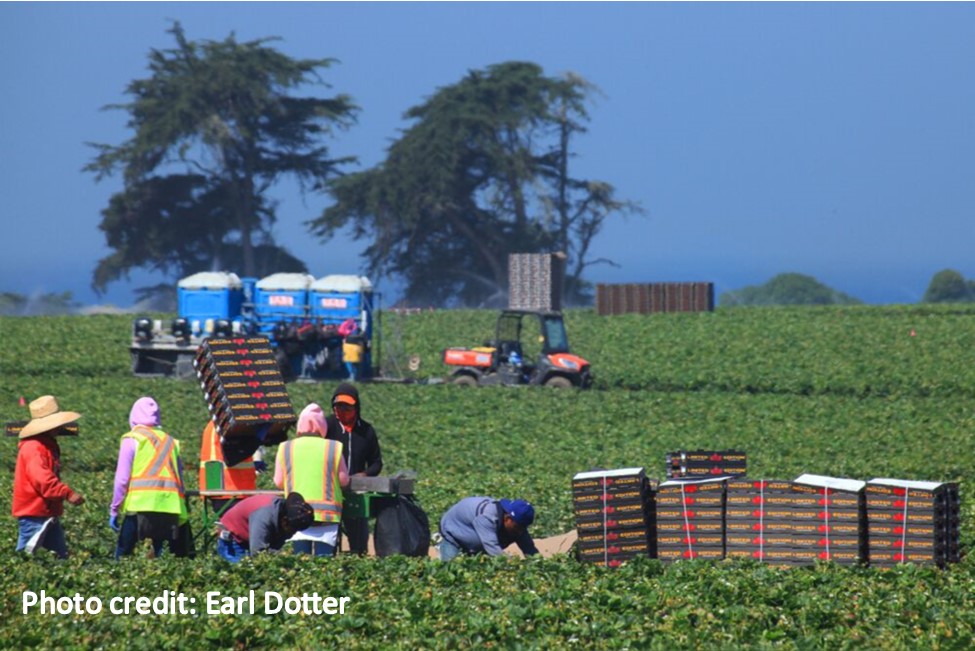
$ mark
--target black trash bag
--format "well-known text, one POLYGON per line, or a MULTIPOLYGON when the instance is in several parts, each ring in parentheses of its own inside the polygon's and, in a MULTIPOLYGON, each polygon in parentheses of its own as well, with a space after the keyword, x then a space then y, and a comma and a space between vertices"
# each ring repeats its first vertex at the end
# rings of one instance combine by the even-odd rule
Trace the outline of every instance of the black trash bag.
POLYGON ((242 436, 226 437, 220 442, 225 464, 229 466, 235 465, 254 454, 262 444, 262 441, 256 436, 242 436))
POLYGON ((398 554, 415 557, 424 557, 428 555, 430 540, 430 529, 428 516, 411 496, 398 495, 386 506, 380 509, 376 519, 374 538, 376 556, 383 557, 398 554))

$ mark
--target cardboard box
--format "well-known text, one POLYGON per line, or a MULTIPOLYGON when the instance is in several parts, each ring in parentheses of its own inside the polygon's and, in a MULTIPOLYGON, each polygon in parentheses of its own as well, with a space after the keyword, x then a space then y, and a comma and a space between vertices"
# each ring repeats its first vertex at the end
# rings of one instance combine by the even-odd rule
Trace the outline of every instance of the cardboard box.
POLYGON ((785 480, 776 480, 750 479, 742 477, 738 478, 729 479, 727 483, 727 490, 729 494, 734 493, 784 493, 791 494, 792 490, 792 482, 785 480))
POLYGON ((683 519, 663 520, 657 519, 655 525, 655 530, 659 533, 687 532, 706 533, 724 532, 725 528, 725 523, 721 520, 706 520, 684 521, 683 519))
POLYGON ((572 487, 573 495, 607 492, 611 493, 653 489, 645 474, 644 468, 639 467, 619 469, 590 471, 577 473, 572 479, 572 487))

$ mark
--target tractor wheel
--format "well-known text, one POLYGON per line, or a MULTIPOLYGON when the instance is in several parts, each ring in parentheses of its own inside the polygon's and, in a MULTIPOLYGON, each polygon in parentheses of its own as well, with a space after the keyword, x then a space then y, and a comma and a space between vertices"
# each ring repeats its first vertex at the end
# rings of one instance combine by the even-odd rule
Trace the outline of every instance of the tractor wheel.
POLYGON ((453 384, 460 386, 477 386, 477 380, 473 376, 465 374, 456 376, 453 380, 453 384))
POLYGON ((548 387, 557 388, 570 388, 573 386, 572 382, 568 378, 561 376, 554 376, 545 381, 544 385, 548 387))

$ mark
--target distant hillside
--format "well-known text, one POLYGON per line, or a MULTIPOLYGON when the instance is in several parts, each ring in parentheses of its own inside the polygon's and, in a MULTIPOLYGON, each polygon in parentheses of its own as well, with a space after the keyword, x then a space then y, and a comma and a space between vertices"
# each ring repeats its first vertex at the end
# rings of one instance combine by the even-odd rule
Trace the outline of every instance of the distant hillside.
POLYGON ((746 287, 721 294, 719 301, 720 306, 770 305, 845 305, 862 304, 862 301, 824 285, 813 277, 797 273, 784 273, 776 276, 763 285, 746 287))

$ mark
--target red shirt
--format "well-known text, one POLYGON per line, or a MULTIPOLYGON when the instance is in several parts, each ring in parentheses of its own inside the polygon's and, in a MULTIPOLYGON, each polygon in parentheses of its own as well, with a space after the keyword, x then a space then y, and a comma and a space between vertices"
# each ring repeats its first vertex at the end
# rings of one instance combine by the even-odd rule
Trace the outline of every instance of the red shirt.
POLYGON ((60 449, 53 436, 41 435, 20 441, 14 476, 14 489, 11 514, 15 517, 51 517, 63 515, 63 501, 75 492, 60 480, 60 449))
POLYGON ((246 544, 250 539, 250 532, 249 521, 252 513, 257 510, 268 506, 276 499, 280 499, 280 496, 269 494, 264 495, 255 495, 248 497, 231 507, 220 519, 221 525, 226 529, 239 541, 246 544))

